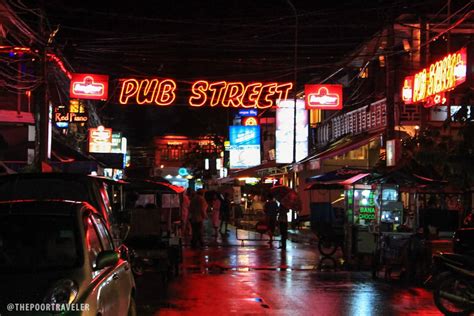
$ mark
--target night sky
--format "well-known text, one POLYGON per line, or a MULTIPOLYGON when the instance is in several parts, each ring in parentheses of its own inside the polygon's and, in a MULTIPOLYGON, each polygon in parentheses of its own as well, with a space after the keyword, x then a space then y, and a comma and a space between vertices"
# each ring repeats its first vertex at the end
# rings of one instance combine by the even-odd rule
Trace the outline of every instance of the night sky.
MULTIPOLYGON (((226 133, 226 128, 232 120, 233 110, 212 108, 189 109, 185 98, 188 94, 189 83, 199 79, 237 81, 293 81, 294 53, 295 42, 294 31, 295 17, 288 0, 260 0, 198 1, 178 0, 149 1, 139 0, 126 2, 118 1, 73 1, 49 0, 44 2, 44 10, 50 30, 60 27, 53 46, 61 49, 75 71, 108 74, 112 80, 109 92, 112 96, 108 101, 97 103, 98 112, 108 126, 121 131, 135 144, 146 143, 154 135, 172 133, 198 135, 208 132, 226 133), (117 103, 117 79, 128 77, 147 77, 170 78, 176 80, 181 93, 174 105, 166 108, 149 105, 144 106, 132 105, 124 106, 117 103)), ((408 1, 402 0, 380 1, 311 1, 293 0, 298 16, 298 87, 300 91, 309 80, 316 82, 338 68, 342 57, 357 47, 399 13, 414 10, 434 1, 408 1)), ((38 18, 28 12, 20 14, 34 26, 38 18)), ((24 1, 30 8, 38 8, 38 1, 24 1)))

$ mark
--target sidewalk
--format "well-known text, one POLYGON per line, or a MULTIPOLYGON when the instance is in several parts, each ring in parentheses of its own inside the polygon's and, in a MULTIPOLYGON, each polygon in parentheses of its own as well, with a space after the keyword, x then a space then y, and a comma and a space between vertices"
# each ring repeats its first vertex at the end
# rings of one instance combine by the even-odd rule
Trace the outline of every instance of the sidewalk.
POLYGON ((318 240, 316 235, 310 230, 312 229, 289 229, 288 232, 288 238, 293 242, 300 243, 304 244, 317 245, 318 240))

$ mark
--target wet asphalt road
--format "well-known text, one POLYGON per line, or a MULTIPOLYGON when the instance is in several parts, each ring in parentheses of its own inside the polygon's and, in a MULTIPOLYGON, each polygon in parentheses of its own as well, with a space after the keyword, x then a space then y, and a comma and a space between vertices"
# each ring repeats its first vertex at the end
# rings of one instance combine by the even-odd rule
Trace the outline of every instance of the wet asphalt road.
MULTIPOLYGON (((305 315, 441 315, 434 305, 431 293, 424 288, 405 285, 398 281, 373 280, 369 272, 319 271, 316 266, 321 258, 314 245, 289 242, 287 251, 283 252, 277 248, 278 243, 274 242, 274 248, 270 248, 267 242, 244 242, 244 246, 236 238, 234 229, 227 238, 219 238, 207 237, 206 242, 207 246, 201 250, 184 249, 184 262, 180 276, 174 279, 165 287, 159 275, 152 271, 137 279, 137 304, 139 315, 305 315)), ((239 230, 239 238, 257 238, 261 236, 239 230)))

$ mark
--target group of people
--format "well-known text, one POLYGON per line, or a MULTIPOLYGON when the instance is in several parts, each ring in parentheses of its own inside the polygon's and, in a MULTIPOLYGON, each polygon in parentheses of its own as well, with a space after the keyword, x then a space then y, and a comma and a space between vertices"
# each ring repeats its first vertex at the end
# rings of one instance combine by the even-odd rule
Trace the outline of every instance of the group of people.
POLYGON ((191 234, 191 246, 195 248, 204 246, 203 236, 204 230, 204 221, 209 218, 214 231, 214 237, 217 238, 218 232, 222 234, 228 234, 228 225, 230 214, 230 198, 227 192, 222 195, 217 192, 212 192, 207 201, 204 195, 205 191, 201 189, 195 192, 189 188, 183 197, 182 208, 182 213, 183 231, 185 235, 191 234))
MULTIPOLYGON (((231 208, 230 194, 226 192, 222 194, 218 192, 210 192, 206 200, 205 191, 201 189, 196 191, 188 189, 183 197, 182 206, 182 220, 183 224, 182 229, 184 234, 188 236, 191 235, 191 247, 196 248, 204 246, 204 222, 209 219, 213 230, 213 235, 216 239, 219 233, 225 235, 227 234, 231 208)), ((280 233, 280 249, 286 250, 286 243, 288 236, 288 213, 289 209, 280 204, 278 204, 273 195, 269 194, 264 204, 263 209, 270 239, 269 244, 273 248, 273 239, 277 225, 280 233)))

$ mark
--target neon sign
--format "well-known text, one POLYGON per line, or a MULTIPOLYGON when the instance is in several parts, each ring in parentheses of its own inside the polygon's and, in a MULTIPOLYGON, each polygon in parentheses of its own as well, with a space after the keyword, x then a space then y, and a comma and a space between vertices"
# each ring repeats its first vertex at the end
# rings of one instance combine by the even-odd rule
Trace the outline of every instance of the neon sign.
MULTIPOLYGON (((193 107, 201 107, 207 105, 213 107, 218 106, 229 107, 258 108, 262 109, 271 107, 276 105, 276 99, 287 99, 290 90, 294 87, 292 83, 265 83, 257 82, 246 84, 239 82, 228 82, 224 81, 210 82, 204 80, 200 80, 193 83, 191 87, 191 94, 188 99, 189 105, 193 107)), ((171 105, 175 101, 177 86, 175 81, 171 79, 126 79, 121 82, 119 101, 120 104, 151 104, 163 106, 171 105)))
POLYGON ((244 117, 242 120, 242 125, 245 126, 254 126, 258 125, 258 119, 255 117, 244 117))
POLYGON ((72 74, 70 89, 70 97, 80 99, 90 99, 103 100, 107 99, 108 80, 108 76, 104 75, 86 74, 72 74))
POLYGON ((99 126, 96 128, 89 128, 89 152, 100 153, 110 153, 112 149, 112 128, 104 128, 104 126, 99 126))
POLYGON ((166 79, 162 80, 156 79, 143 79, 139 80, 133 79, 127 79, 122 82, 122 85, 119 100, 121 104, 135 103, 140 105, 145 104, 153 104, 161 106, 166 106, 172 104, 176 98, 175 89, 176 91, 176 82, 171 79, 166 79))
POLYGON ((213 107, 219 105, 226 107, 258 108, 262 109, 274 106, 277 99, 286 99, 293 86, 293 83, 266 83, 266 84, 258 82, 245 85, 241 82, 227 82, 223 81, 210 83, 207 81, 201 80, 196 82, 192 85, 191 92, 192 94, 189 98, 189 104, 194 107, 200 107, 207 104, 213 107))
POLYGON ((309 85, 305 85, 305 109, 316 109, 337 110, 342 109, 342 85, 332 84, 323 85, 317 84, 313 84, 309 85))
POLYGON ((446 103, 446 99, 443 93, 453 89, 466 81, 467 71, 467 48, 462 49, 439 60, 433 63, 428 67, 423 69, 414 75, 405 78, 402 93, 403 101, 407 104, 425 102, 425 107, 429 107, 433 105, 446 103))

